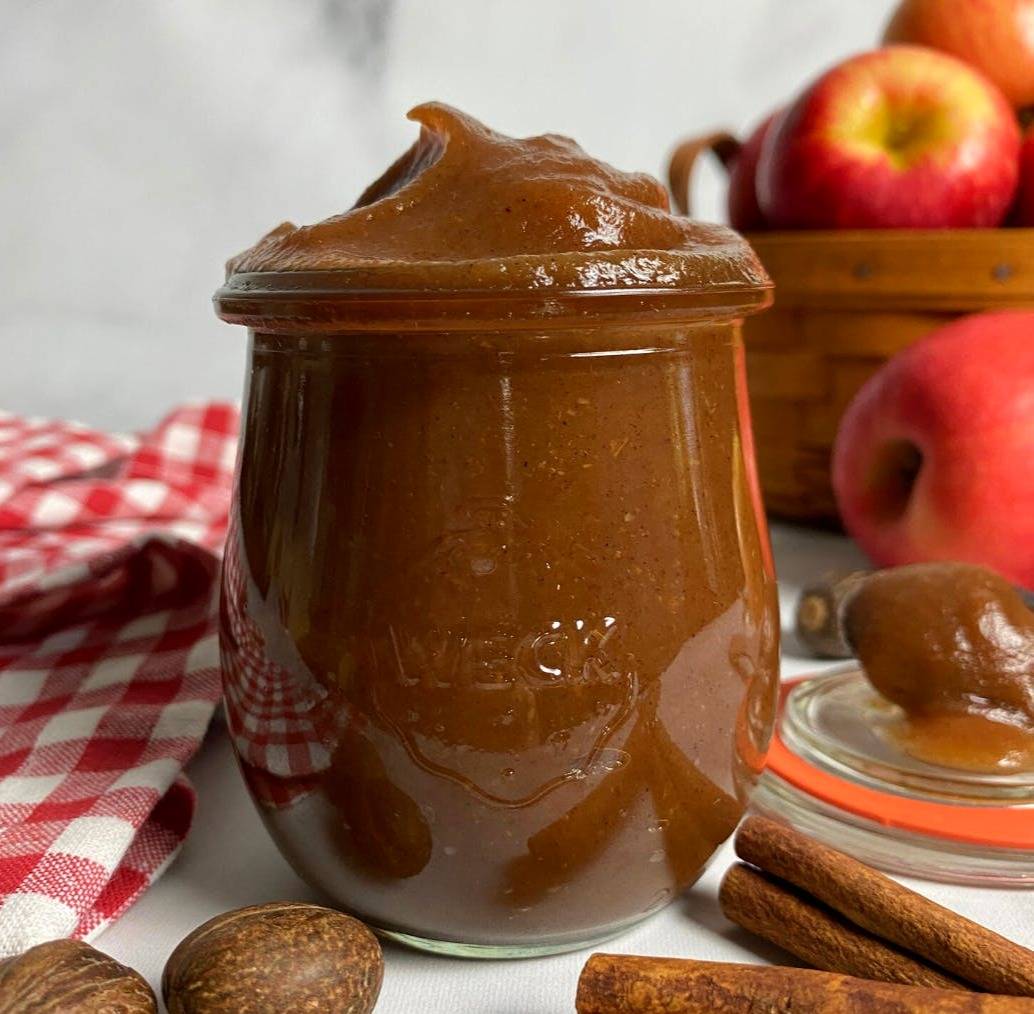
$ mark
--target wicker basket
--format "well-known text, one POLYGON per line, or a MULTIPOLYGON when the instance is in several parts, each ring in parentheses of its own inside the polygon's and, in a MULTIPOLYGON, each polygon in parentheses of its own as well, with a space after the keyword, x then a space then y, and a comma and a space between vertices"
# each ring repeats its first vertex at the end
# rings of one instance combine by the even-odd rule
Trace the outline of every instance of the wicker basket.
MULTIPOLYGON (((888 230, 755 233, 747 236, 775 282, 775 306, 745 323, 748 376, 760 478, 767 509, 774 517, 830 527, 840 526, 830 481, 831 450, 841 415, 854 394, 887 359, 934 328, 958 316, 982 310, 1034 305, 1034 229, 982 229, 978 230, 888 230)), ((682 143, 672 156, 669 177, 677 207, 687 213, 693 164, 703 151, 713 151, 726 166, 735 158, 736 142, 722 132, 682 143)))
POLYGON ((934 328, 964 313, 997 308, 1034 305, 1034 229, 812 232, 755 234, 749 238, 776 284, 776 303, 768 312, 748 320, 745 326, 748 377, 761 483, 769 513, 780 518, 829 526, 839 523, 830 481, 830 457, 839 419, 855 392, 887 359, 934 328))

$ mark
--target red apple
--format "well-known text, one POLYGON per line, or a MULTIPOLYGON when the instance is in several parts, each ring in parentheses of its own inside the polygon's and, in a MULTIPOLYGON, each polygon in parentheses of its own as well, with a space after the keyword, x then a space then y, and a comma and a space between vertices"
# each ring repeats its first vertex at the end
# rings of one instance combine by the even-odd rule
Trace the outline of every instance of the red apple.
POLYGON ((902 0, 884 34, 884 42, 922 45, 952 54, 980 70, 999 87, 1009 101, 1018 108, 1034 103, 1034 0, 902 0))
POLYGON ((1000 225, 1009 209, 1017 184, 1020 131, 1013 111, 997 88, 975 70, 951 56, 921 47, 897 46, 857 55, 820 76, 779 120, 764 140, 758 170, 758 194, 762 211, 772 225, 783 228, 983 227, 1000 225))
POLYGON ((778 112, 773 112, 753 130, 736 155, 729 172, 728 207, 728 217, 733 228, 740 232, 763 231, 767 223, 758 203, 756 191, 756 173, 763 142, 778 112))
POLYGON ((1034 588, 1034 311, 1012 310, 971 315, 946 325, 891 359, 858 392, 841 420, 833 455, 833 485, 845 526, 876 563, 888 566, 920 561, 952 559, 989 566, 1024 586, 1034 588))

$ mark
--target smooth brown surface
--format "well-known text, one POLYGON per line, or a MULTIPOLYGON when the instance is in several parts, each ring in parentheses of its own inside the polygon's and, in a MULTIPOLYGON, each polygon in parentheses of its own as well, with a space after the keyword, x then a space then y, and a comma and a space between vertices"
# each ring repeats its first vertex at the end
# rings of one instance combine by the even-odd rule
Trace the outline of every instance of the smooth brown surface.
POLYGON ((367 1014, 374 1008, 380 991, 384 967, 380 945, 367 927, 347 915, 314 905, 288 902, 266 904, 228 912, 204 923, 181 941, 166 963, 161 986, 169 1014, 298 1014, 315 1011, 332 1011, 336 1014, 367 1014))
POLYGON ((671 216, 660 183, 613 170, 561 138, 506 139, 449 108, 431 104, 413 112, 425 126, 420 141, 346 214, 306 230, 282 229, 230 265, 238 272, 216 300, 221 313, 254 329, 237 502, 226 557, 222 642, 229 721, 246 778, 281 849, 302 875, 377 927, 457 944, 563 947, 627 925, 662 906, 695 877, 738 820, 764 759, 773 719, 779 641, 773 576, 753 470, 738 316, 767 299, 767 279, 736 234, 671 216), (267 750, 287 728, 291 746, 267 750))
POLYGON ((141 975, 85 943, 73 940, 58 940, 35 946, 19 956, 0 962, 0 1014, 157 1014, 157 1002, 150 987, 141 975))
POLYGON ((989 229, 933 231, 897 230, 779 233, 756 233, 748 237, 777 286, 774 310, 745 322, 745 342, 760 475, 768 510, 776 516, 808 523, 837 525, 839 521, 829 477, 832 445, 842 412, 863 383, 891 356, 962 313, 1034 305, 1034 229, 989 229))
POLYGON ((770 967, 680 959, 596 954, 588 960, 579 980, 576 1004, 577 1014, 913 1014, 1028 1014, 1034 1010, 1034 1001, 1010 996, 994 996, 870 981, 829 972, 783 967, 770 967))
POLYGON ((298 871, 373 924, 451 940, 504 944, 585 936, 652 912, 692 880, 738 820, 764 757, 772 722, 778 658, 774 586, 743 446, 740 346, 729 324, 679 328, 582 329, 517 341, 484 334, 470 352, 435 355, 434 338, 420 335, 388 357, 380 344, 350 337, 348 350, 326 355, 302 352, 277 337, 255 337, 236 523, 228 547, 223 646, 229 717, 247 777, 276 838, 298 871), (269 716, 298 723, 306 743, 287 767, 263 753, 269 716), (616 340, 642 354, 606 354, 616 340))
POLYGON ((903 948, 966 982, 993 993, 1034 997, 1034 953, 978 924, 927 899, 860 862, 782 824, 762 817, 750 817, 740 826, 735 839, 736 853, 741 859, 796 886, 864 930, 903 948))
POLYGON ((904 951, 855 926, 834 911, 780 880, 744 864, 738 863, 731 866, 722 881, 719 898, 723 913, 733 922, 785 950, 813 968, 874 980, 943 989, 968 989, 965 985, 904 951))
POLYGON ((465 290, 476 289, 510 290, 749 287, 768 284, 752 249, 732 230, 671 215, 665 187, 647 174, 621 172, 587 155, 571 140, 554 134, 516 140, 491 130, 471 117, 441 103, 425 103, 409 113, 422 127, 418 141, 363 193, 351 211, 300 229, 286 222, 228 264, 228 273, 330 270, 350 272, 352 288, 465 290))
POLYGON ((845 631, 876 691, 905 710, 907 719, 897 735, 903 747, 918 757, 937 763, 977 770, 1020 770, 1034 768, 1034 614, 1011 584, 994 572, 977 566, 957 563, 928 563, 884 570, 867 578, 849 601, 844 613, 845 631))

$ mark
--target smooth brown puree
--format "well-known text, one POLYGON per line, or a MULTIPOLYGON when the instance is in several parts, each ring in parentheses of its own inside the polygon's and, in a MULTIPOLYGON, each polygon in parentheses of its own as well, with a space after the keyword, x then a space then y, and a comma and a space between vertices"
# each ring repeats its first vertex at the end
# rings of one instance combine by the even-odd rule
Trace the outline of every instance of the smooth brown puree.
POLYGON ((973 770, 1002 771, 1034 769, 1034 615, 1011 584, 995 573, 977 566, 958 563, 932 563, 890 569, 866 578, 847 606, 845 617, 846 630, 871 683, 882 695, 902 708, 907 717, 895 734, 905 748, 921 759, 973 770))
POLYGON ((229 719, 246 777, 282 850, 302 874, 379 927, 445 940, 510 945, 583 939, 656 910, 693 879, 739 818, 768 746, 777 676, 778 630, 773 580, 753 474, 747 463, 742 351, 733 318, 653 322, 647 310, 615 322, 517 325, 509 317, 510 288, 614 287, 758 288, 766 279, 749 250, 733 233, 672 217, 659 183, 597 163, 564 138, 505 139, 446 106, 415 109, 422 137, 348 213, 307 229, 283 226, 231 263, 231 272, 335 270, 347 285, 455 290, 498 288, 498 325, 470 334, 363 333, 361 325, 329 339, 255 327, 236 517, 228 546, 222 630, 229 719), (288 723, 295 746, 278 754, 263 745, 288 723))
POLYGON ((422 124, 419 140, 363 193, 352 210, 305 228, 284 223, 228 264, 228 273, 348 269, 352 287, 517 290, 546 289, 767 287, 770 283, 750 247, 732 230, 672 215, 664 186, 646 174, 621 172, 585 154, 573 140, 555 135, 518 139, 496 133, 465 114, 437 102, 414 108, 408 116, 422 124))

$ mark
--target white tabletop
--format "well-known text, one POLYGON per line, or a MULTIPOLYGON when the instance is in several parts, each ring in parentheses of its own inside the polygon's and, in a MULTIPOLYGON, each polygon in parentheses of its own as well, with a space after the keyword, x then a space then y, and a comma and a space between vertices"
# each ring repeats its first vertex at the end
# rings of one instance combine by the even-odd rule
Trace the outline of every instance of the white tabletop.
MULTIPOLYGON (((176 943, 198 924, 225 910, 270 900, 321 900, 288 867, 267 835, 237 773, 224 727, 217 722, 188 771, 200 799, 193 833, 175 863, 144 897, 96 942, 101 949, 141 971, 157 989, 163 964, 176 943)), ((377 1014, 468 1014, 557 1014, 573 1010, 575 983, 588 952, 524 961, 476 962, 428 956, 388 944, 385 948, 386 972, 377 1014)), ((716 901, 717 886, 733 855, 727 843, 702 879, 665 910, 627 934, 606 944, 607 951, 738 961, 786 961, 786 956, 730 925, 721 914, 716 901)), ((772 530, 785 624, 800 584, 828 569, 861 566, 864 562, 847 539, 780 526, 772 530)), ((913 888, 1023 944, 1034 947, 1033 896, 1023 889, 987 889, 908 881, 913 888)), ((784 637, 783 676, 817 668, 815 661, 796 657, 792 637, 784 637)))

